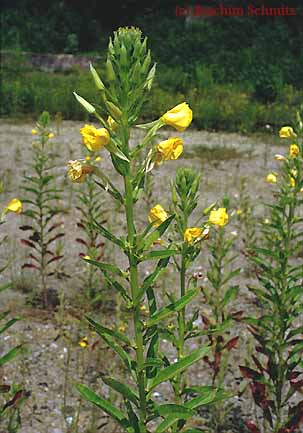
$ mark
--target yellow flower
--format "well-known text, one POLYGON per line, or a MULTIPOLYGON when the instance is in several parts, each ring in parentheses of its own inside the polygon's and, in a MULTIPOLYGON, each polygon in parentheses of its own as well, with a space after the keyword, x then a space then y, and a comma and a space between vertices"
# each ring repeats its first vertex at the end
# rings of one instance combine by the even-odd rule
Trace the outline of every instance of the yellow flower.
POLYGON ((70 160, 68 164, 68 173, 71 180, 76 183, 80 183, 84 182, 85 178, 85 176, 93 171, 93 168, 88 166, 84 166, 80 161, 76 160, 70 160))
POLYGON ((187 103, 183 102, 183 103, 179 104, 167 112, 163 115, 162 115, 161 119, 165 124, 173 127, 178 131, 183 131, 189 126, 192 121, 192 111, 189 107, 187 103))
POLYGON ((87 162, 91 160, 91 157, 90 156, 86 156, 85 159, 87 162))
POLYGON ((160 204, 158 204, 151 209, 148 217, 151 224, 152 222, 155 227, 156 227, 160 225, 162 223, 168 218, 168 214, 166 212, 160 204))
POLYGON ((126 325, 122 324, 123 325, 120 325, 118 329, 120 331, 118 332, 124 333, 126 330, 126 325))
POLYGON ((10 201, 5 209, 6 212, 13 212, 19 214, 22 212, 22 204, 20 200, 16 198, 15 198, 10 201))
POLYGON ((228 221, 228 215, 226 209, 227 208, 220 208, 217 210, 215 209, 210 212, 209 218, 208 222, 215 225, 222 226, 226 225, 228 221))
POLYGON ((194 240, 201 237, 202 233, 202 229, 200 228, 193 227, 191 228, 187 228, 184 233, 184 241, 190 244, 192 244, 194 240))
POLYGON ((269 173, 266 178, 266 181, 269 183, 276 183, 277 181, 277 176, 273 173, 269 173))
POLYGON ((86 259, 91 260, 91 257, 89 255, 85 255, 84 257, 83 255, 83 259, 86 259))
POLYGON ((294 178, 292 176, 290 179, 290 185, 293 189, 295 187, 296 183, 294 178))
POLYGON ((160 165, 163 161, 170 160, 176 160, 181 154, 183 150, 183 141, 179 138, 170 138, 170 139, 160 142, 156 147, 157 152, 156 157, 156 163, 160 165))
POLYGON ((108 144, 110 140, 110 136, 106 128, 100 128, 98 129, 91 125, 86 124, 83 128, 80 129, 83 141, 88 150, 93 151, 97 151, 108 144))
POLYGON ((144 304, 140 306, 140 311, 145 312, 147 311, 147 309, 145 305, 144 304))
POLYGON ((88 344, 88 339, 89 338, 85 337, 79 342, 79 344, 82 348, 86 348, 87 347, 89 343, 88 344))
POLYGON ((108 116, 107 121, 108 124, 111 130, 115 131, 118 127, 119 126, 117 122, 110 116, 108 116))
POLYGON ((39 132, 35 129, 32 129, 31 131, 32 135, 37 135, 38 133, 39 132))
POLYGON ((49 133, 48 136, 49 140, 50 139, 54 138, 54 134, 53 133, 49 133))
POLYGON ((280 138, 290 138, 295 137, 297 136, 295 132, 294 132, 292 127, 288 126, 285 126, 280 129, 279 134, 280 138))
POLYGON ((98 155, 95 159, 95 162, 97 162, 101 161, 101 157, 99 156, 98 155))
POLYGON ((300 151, 299 147, 295 144, 291 144, 290 147, 289 151, 289 155, 290 157, 294 157, 298 155, 300 151))

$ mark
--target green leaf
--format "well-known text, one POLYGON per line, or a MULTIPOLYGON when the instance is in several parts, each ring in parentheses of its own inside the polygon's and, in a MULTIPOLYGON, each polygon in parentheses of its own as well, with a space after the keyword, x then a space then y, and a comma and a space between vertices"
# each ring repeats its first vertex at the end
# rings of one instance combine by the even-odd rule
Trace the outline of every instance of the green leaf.
POLYGON ((121 341, 121 342, 131 346, 131 344, 128 338, 125 334, 119 332, 105 327, 101 325, 92 319, 88 316, 84 316, 89 323, 100 336, 102 337, 103 335, 108 336, 114 337, 121 341))
POLYGON ((5 324, 1 329, 0 327, 0 334, 1 334, 10 327, 14 324, 19 320, 21 319, 18 318, 14 318, 12 319, 5 324))
POLYGON ((177 417, 179 419, 186 419, 195 415, 195 411, 185 407, 184 405, 170 404, 163 404, 165 405, 158 406, 156 407, 156 411, 160 416, 173 415, 177 417))
POLYGON ((122 394, 125 399, 129 400, 135 404, 138 408, 139 398, 139 397, 136 392, 129 387, 129 386, 122 383, 111 377, 101 376, 103 382, 119 393, 122 394))
POLYGON ((231 286, 233 287, 229 287, 225 293, 224 297, 222 301, 221 308, 223 308, 236 298, 238 294, 239 290, 239 286, 231 286))
POLYGON ((115 155, 116 156, 120 159, 124 161, 129 162, 129 160, 126 156, 117 146, 113 141, 112 139, 105 147, 110 153, 115 155))
POLYGON ((94 221, 94 222, 88 225, 94 229, 98 232, 104 237, 120 247, 120 248, 124 249, 125 247, 125 245, 123 241, 119 239, 111 233, 104 227, 95 220, 94 221))
POLYGON ((97 267, 102 271, 115 273, 121 277, 125 278, 125 273, 122 271, 117 266, 110 264, 99 262, 95 260, 89 259, 82 259, 89 263, 97 267))
MULTIPOLYGON (((169 262, 169 257, 167 257, 167 258, 159 260, 153 272, 151 273, 144 279, 143 284, 137 296, 134 300, 135 304, 140 301, 142 297, 147 290, 157 279, 163 270, 165 269, 169 262)), ((152 309, 151 311, 150 309, 151 313, 153 313, 152 309)))
POLYGON ((1 367, 6 363, 10 361, 20 353, 22 346, 23 345, 19 345, 12 349, 10 351, 0 358, 0 367, 1 367))
POLYGON ((158 385, 170 379, 185 370, 191 365, 196 362, 208 353, 210 349, 210 347, 205 346, 198 349, 193 352, 189 355, 183 358, 177 362, 168 366, 159 372, 155 378, 151 379, 149 387, 148 392, 149 393, 158 385))
POLYGON ((99 396, 87 386, 82 384, 74 384, 79 393, 88 401, 94 404, 100 408, 109 415, 116 421, 124 428, 130 427, 128 421, 124 413, 106 400, 99 396))
POLYGON ((150 252, 141 259, 139 260, 142 261, 158 259, 161 259, 169 257, 173 255, 179 254, 179 251, 177 250, 173 250, 167 249, 165 250, 158 250, 150 252))
POLYGON ((146 358, 146 359, 143 365, 142 370, 143 370, 148 367, 162 367, 164 364, 163 360, 159 358, 146 358))
POLYGON ((165 433, 167 432, 169 427, 170 427, 179 419, 186 419, 192 416, 190 415, 186 418, 185 416, 181 417, 178 416, 178 414, 174 414, 169 416, 160 424, 159 425, 155 431, 155 433, 165 433))
POLYGON ((120 358, 126 367, 132 375, 133 378, 136 379, 135 373, 133 368, 133 364, 131 359, 126 351, 113 339, 111 335, 106 334, 105 332, 101 332, 99 333, 97 328, 95 328, 98 333, 104 341, 108 344, 120 358))
POLYGON ((192 289, 188 291, 186 295, 185 295, 179 299, 174 303, 172 303, 167 306, 162 308, 152 315, 150 319, 147 322, 145 326, 150 327, 156 324, 160 321, 169 316, 181 310, 189 303, 200 293, 200 289, 192 289))
POLYGON ((175 217, 175 215, 171 215, 160 225, 151 233, 144 239, 140 242, 138 246, 138 250, 144 251, 148 249, 153 243, 154 242, 160 238, 167 229, 172 221, 175 217))

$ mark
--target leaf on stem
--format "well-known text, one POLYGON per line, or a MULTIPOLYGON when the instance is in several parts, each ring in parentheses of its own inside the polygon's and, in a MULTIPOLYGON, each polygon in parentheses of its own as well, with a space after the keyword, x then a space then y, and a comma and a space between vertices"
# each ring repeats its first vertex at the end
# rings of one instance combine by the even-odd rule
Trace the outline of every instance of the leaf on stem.
POLYGON ((159 310, 154 314, 151 317, 146 323, 146 327, 150 327, 156 324, 160 321, 181 310, 189 303, 200 293, 200 289, 192 289, 187 292, 187 294, 182 297, 175 302, 168 305, 168 306, 164 307, 159 310))

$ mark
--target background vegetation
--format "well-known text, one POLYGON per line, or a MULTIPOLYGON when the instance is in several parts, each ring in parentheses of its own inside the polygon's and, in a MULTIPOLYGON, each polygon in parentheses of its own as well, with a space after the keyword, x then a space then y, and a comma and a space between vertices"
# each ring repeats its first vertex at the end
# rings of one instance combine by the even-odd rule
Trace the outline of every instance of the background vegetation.
MULTIPOLYGON (((185 5, 182 1, 152 2, 127 0, 123 2, 112 1, 105 4, 92 0, 58 1, 17 0, 4 2, 2 16, 2 50, 13 50, 14 55, 9 63, 3 61, 1 95, 2 104, 1 115, 29 114, 37 116, 43 109, 53 113, 61 111, 65 119, 84 119, 85 115, 71 95, 74 89, 93 102, 94 97, 88 72, 76 68, 67 73, 58 72, 50 73, 32 70, 24 63, 22 51, 45 53, 68 53, 90 55, 99 72, 103 62, 109 35, 120 25, 137 25, 149 38, 149 43, 158 66, 156 85, 145 111, 147 118, 159 116, 168 107, 186 99, 191 105, 195 113, 194 126, 205 129, 249 132, 257 129, 263 130, 270 124, 275 130, 283 123, 291 123, 302 97, 303 78, 302 45, 302 8, 299 1, 288 1, 287 6, 297 7, 297 17, 215 17, 190 20, 175 16, 175 7, 185 5)), ((277 2, 268 0, 264 6, 278 8, 277 2)), ((240 6, 232 1, 226 0, 224 6, 240 6)), ((209 1, 202 6, 219 5, 218 1, 209 1)), ((258 0, 252 3, 258 7, 263 3, 258 0)))

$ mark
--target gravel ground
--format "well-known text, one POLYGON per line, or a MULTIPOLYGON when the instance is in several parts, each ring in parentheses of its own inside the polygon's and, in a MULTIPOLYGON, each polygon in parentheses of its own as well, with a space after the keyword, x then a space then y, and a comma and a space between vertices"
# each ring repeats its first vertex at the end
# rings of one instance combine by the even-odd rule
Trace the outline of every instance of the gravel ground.
MULTIPOLYGON (((12 215, 2 227, 2 234, 8 234, 8 242, 0 250, 0 264, 8 258, 14 262, 0 279, 1 283, 13 278, 14 288, 1 294, 2 305, 11 310, 11 315, 23 318, 2 336, 1 352, 23 341, 26 348, 21 356, 2 370, 4 382, 20 384, 31 393, 23 409, 21 433, 91 433, 96 431, 112 433, 120 430, 98 411, 80 400, 71 383, 79 381, 89 383, 101 394, 115 400, 100 378, 100 374, 121 370, 120 375, 125 375, 114 356, 95 336, 88 333, 79 304, 81 285, 80 277, 86 271, 78 257, 79 246, 75 241, 77 234, 76 222, 79 218, 79 213, 75 208, 75 193, 77 187, 66 179, 66 161, 81 157, 81 141, 79 130, 81 123, 65 121, 54 139, 50 171, 56 175, 57 185, 64 187, 65 191, 61 206, 64 211, 65 253, 63 269, 71 278, 50 280, 50 286, 60 297, 60 305, 53 311, 44 311, 40 308, 26 305, 27 294, 37 287, 36 277, 28 272, 21 272, 21 264, 25 261, 26 249, 19 246, 23 233, 17 228, 26 222, 26 217, 12 215), (83 350, 78 343, 85 334, 89 339, 89 347, 83 350)), ((201 192, 197 213, 213 202, 229 194, 233 203, 237 203, 241 179, 247 178, 247 191, 254 205, 255 215, 263 216, 262 200, 270 198, 270 187, 265 182, 265 175, 278 166, 273 154, 285 152, 285 148, 275 135, 247 136, 235 134, 212 133, 192 130, 179 134, 184 140, 184 156, 176 161, 167 163, 154 171, 151 201, 144 206, 138 207, 136 214, 139 224, 145 224, 148 212, 148 205, 159 202, 166 208, 170 204, 169 181, 174 178, 176 167, 185 166, 195 168, 202 173, 201 192)), ((21 187, 23 170, 30 172, 32 130, 33 124, 0 120, 0 171, 5 189, 0 202, 4 203, 16 196, 22 197, 21 187)), ((245 393, 232 399, 232 408, 226 426, 226 433, 245 433, 243 419, 255 413, 249 396, 245 393)), ((246 350, 252 347, 252 341, 246 329, 239 325, 232 333, 240 336, 239 350, 234 350, 232 363, 226 378, 227 386, 236 389, 241 382, 238 366, 243 360, 246 350)), ((242 289, 236 308, 250 312, 255 309, 246 286, 249 281, 246 265, 240 251, 241 239, 234 245, 238 264, 242 270, 237 282, 242 289)), ((104 213, 111 226, 122 233, 125 228, 123 211, 114 208, 113 201, 104 196, 104 213)), ((110 324, 129 320, 123 314, 117 319, 113 316, 115 301, 112 295, 108 294, 102 308, 96 315, 99 320, 110 324)), ((190 383, 207 384, 209 379, 204 364, 200 363, 190 370, 190 383)), ((100 167, 119 185, 119 180, 111 167, 108 155, 104 151, 100 167)), ((165 402, 169 391, 167 385, 162 385, 155 396, 159 401, 165 402)), ((109 261, 114 257, 117 264, 124 265, 123 259, 115 254, 110 248, 106 248, 105 255, 109 261)), ((201 254, 192 271, 199 269, 205 270, 205 255, 201 254)), ((165 289, 164 285, 167 280, 173 288, 174 273, 169 269, 159 293, 165 289)), ((195 422, 197 426, 203 427, 203 419, 210 415, 204 408, 195 422)), ((168 343, 164 343, 164 350, 173 360, 174 354, 168 343)), ((171 130, 161 130, 160 138, 165 138, 174 135, 171 130)), ((135 143, 139 138, 139 132, 134 131, 131 138, 135 143)), ((194 342, 188 349, 194 349, 198 342, 194 342)), ((0 424, 0 433, 7 433, 3 428, 0 424)), ((206 308, 200 301, 200 311, 206 308)), ((230 231, 236 230, 231 223, 230 231)))

